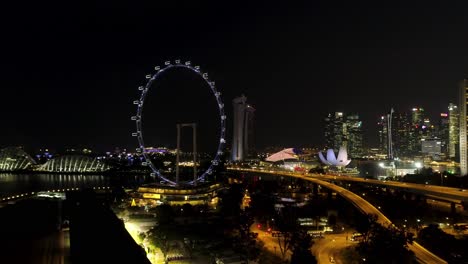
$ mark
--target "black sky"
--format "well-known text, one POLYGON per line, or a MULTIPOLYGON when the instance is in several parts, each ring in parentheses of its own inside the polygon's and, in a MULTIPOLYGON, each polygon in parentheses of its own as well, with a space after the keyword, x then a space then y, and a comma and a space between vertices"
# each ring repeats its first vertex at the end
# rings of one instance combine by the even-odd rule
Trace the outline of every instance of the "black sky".
MULTIPOLYGON (((363 117, 368 145, 375 143, 375 119, 393 106, 397 111, 406 111, 415 106, 423 106, 433 117, 446 110, 448 102, 456 102, 457 84, 468 74, 468 18, 466 14, 468 4, 463 1, 448 4, 442 1, 398 4, 393 1, 377 4, 352 1, 293 1, 272 2, 234 1, 229 5, 224 1, 130 1, 126 3, 111 1, 98 1, 101 3, 30 1, 3 7, 0 20, 2 27, 0 69, 0 110, 3 114, 0 147, 22 145, 32 150, 42 147, 58 149, 87 146, 100 150, 136 146, 135 139, 129 136, 135 128, 129 117, 136 111, 131 102, 137 98, 137 87, 144 83, 146 74, 166 60, 191 60, 207 71, 223 92, 224 101, 230 111, 231 99, 243 93, 256 108, 256 145, 309 146, 323 144, 322 120, 326 113, 334 111, 357 112, 363 117)), ((191 93, 183 89, 205 89, 193 76, 182 73, 174 82, 168 81, 153 94, 155 100, 174 94, 198 100, 195 109, 187 106, 192 100, 176 100, 173 96, 162 102, 175 107, 151 104, 156 108, 146 111, 148 120, 145 125, 150 143, 174 146, 176 120, 193 120, 202 123, 200 138, 201 146, 210 147, 215 129, 212 112, 216 111, 207 92, 191 93)))

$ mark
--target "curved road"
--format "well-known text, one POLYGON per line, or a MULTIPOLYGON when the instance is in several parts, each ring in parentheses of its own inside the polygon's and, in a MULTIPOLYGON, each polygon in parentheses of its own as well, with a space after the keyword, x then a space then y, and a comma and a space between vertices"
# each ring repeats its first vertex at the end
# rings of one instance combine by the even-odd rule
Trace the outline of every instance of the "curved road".
POLYGON ((354 177, 333 175, 328 175, 312 174, 308 173, 304 175, 313 177, 318 179, 329 180, 335 180, 365 183, 391 187, 395 188, 404 189, 408 191, 429 195, 433 195, 451 200, 455 200, 468 202, 468 190, 457 188, 440 186, 434 185, 420 184, 400 182, 390 181, 384 181, 372 179, 367 179, 354 177))
MULTIPOLYGON (((334 191, 353 204, 362 212, 366 214, 372 214, 377 216, 377 222, 385 226, 393 225, 391 221, 381 212, 371 204, 364 199, 354 193, 347 190, 334 184, 315 178, 297 173, 279 172, 271 172, 259 170, 247 169, 239 169, 229 168, 232 170, 270 174, 273 174, 297 178, 316 183, 329 189, 334 191)), ((408 244, 409 249, 414 252, 417 259, 420 263, 426 263, 430 264, 437 263, 448 263, 423 247, 416 242, 413 242, 413 244, 408 244)))
POLYGON ((341 264, 342 260, 340 255, 340 251, 347 247, 351 246, 355 243, 347 240, 347 233, 341 234, 328 234, 323 238, 315 240, 312 247, 312 251, 317 260, 318 264, 326 264, 331 263, 332 257, 336 264, 341 264))

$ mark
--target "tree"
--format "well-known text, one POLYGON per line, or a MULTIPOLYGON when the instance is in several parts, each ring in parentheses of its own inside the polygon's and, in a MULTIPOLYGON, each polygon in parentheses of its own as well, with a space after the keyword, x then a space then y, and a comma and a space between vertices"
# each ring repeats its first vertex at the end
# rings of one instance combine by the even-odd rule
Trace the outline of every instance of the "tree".
POLYGON ((437 226, 439 225, 432 224, 420 230, 417 238, 420 243, 434 253, 439 256, 451 263, 466 263, 468 257, 466 253, 466 249, 468 245, 468 239, 456 239, 455 236, 446 233, 437 226), (460 259, 464 259, 464 262, 460 259))
POLYGON ((221 216, 222 214, 224 217, 228 217, 237 216, 240 214, 240 205, 241 205, 244 193, 243 190, 242 185, 238 184, 235 184, 230 187, 230 189, 224 192, 219 194, 220 200, 220 204, 219 204, 221 216))
POLYGON ((194 212, 193 207, 191 204, 187 203, 185 203, 184 205, 183 203, 181 210, 182 208, 182 215, 186 217, 188 217, 193 216, 194 212))
POLYGON ((292 248, 292 241, 293 233, 298 230, 297 215, 297 210, 295 207, 287 206, 282 209, 281 213, 276 216, 276 226, 280 233, 277 237, 279 249, 283 259, 285 259, 287 251, 292 248))
POLYGON ((170 205, 166 204, 162 204, 162 205, 156 207, 156 216, 157 220, 160 225, 164 225, 168 224, 172 222, 174 218, 174 214, 173 209, 170 205))
POLYGON ((291 264, 300 264, 304 263, 311 264, 317 263, 316 258, 312 254, 310 250, 313 244, 312 238, 303 230, 299 230, 301 231, 294 232, 291 239, 292 254, 291 259, 291 264))
POLYGON ((151 231, 151 235, 148 238, 151 244, 160 249, 163 254, 165 260, 169 249, 169 241, 167 237, 167 233, 165 229, 161 228, 156 229, 158 230, 151 231))
POLYGON ((359 243, 357 249, 361 256, 361 257, 365 258, 367 263, 383 263, 381 264, 390 263, 388 264, 412 263, 414 259, 414 255, 408 248, 407 244, 412 243, 413 239, 412 236, 393 226, 385 227, 376 222, 376 218, 373 216, 368 216, 367 221, 362 221, 361 230, 357 228, 364 236, 364 240, 359 243))
POLYGON ((275 216, 276 212, 274 206, 274 202, 275 204, 274 198, 270 195, 266 195, 262 193, 256 193, 251 196, 251 201, 250 206, 255 217, 257 221, 258 221, 263 224, 264 224, 269 221, 275 216))
POLYGON ((336 215, 332 214, 330 216, 329 214, 328 221, 328 225, 330 226, 334 226, 332 227, 336 226, 337 220, 337 219, 336 215))
POLYGON ((235 239, 235 243, 238 250, 246 255, 248 259, 252 260, 257 259, 260 253, 260 245, 257 244, 256 239, 258 234, 250 231, 250 228, 254 222, 253 216, 249 210, 246 210, 241 212, 238 223, 238 235, 235 239))

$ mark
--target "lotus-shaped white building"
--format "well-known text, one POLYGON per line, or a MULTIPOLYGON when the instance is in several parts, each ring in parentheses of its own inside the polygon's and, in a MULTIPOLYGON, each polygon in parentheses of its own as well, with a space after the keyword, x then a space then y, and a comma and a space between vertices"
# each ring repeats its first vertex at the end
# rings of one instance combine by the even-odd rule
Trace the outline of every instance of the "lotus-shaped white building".
POLYGON ((336 157, 333 149, 328 149, 327 152, 327 156, 325 160, 325 158, 322 153, 323 152, 319 152, 319 157, 322 162, 327 165, 331 166, 344 167, 348 165, 351 161, 352 160, 348 160, 348 158, 347 151, 345 147, 340 147, 338 154, 338 157, 336 157))

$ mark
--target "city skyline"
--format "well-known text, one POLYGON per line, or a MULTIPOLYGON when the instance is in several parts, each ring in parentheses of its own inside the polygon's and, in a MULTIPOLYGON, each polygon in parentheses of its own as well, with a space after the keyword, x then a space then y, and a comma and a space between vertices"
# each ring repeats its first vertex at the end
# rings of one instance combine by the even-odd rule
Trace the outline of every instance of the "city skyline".
POLYGON ((2 127, 0 135, 0 263, 116 263, 155 264, 258 263, 285 264, 369 263, 390 264, 468 263, 468 35, 468 2, 425 2, 287 1, 73 1, 11 2, 3 4, 0 73, 2 127))
MULTIPOLYGON (((260 147, 272 145, 291 146, 324 145, 323 127, 315 125, 329 112, 340 111, 359 114, 363 121, 364 136, 372 146, 377 144, 375 120, 393 106, 398 112, 417 106, 425 107, 432 118, 446 111, 448 103, 457 103, 458 84, 468 73, 467 55, 464 48, 468 43, 461 33, 466 31, 468 23, 462 12, 466 4, 438 6, 409 4, 401 8, 395 4, 389 6, 337 5, 322 3, 302 3, 297 6, 252 4, 247 8, 241 3, 226 9, 215 3, 177 5, 167 3, 157 7, 153 4, 108 6, 104 4, 74 8, 63 3, 64 12, 55 12, 60 8, 49 3, 25 11, 14 5, 4 19, 22 18, 18 23, 10 23, 4 34, 7 52, 1 66, 4 75, 0 84, 5 90, 0 103, 0 110, 5 113, 3 130, 0 135, 0 146, 23 145, 29 148, 91 147, 101 150, 117 147, 135 148, 137 144, 130 135, 134 128, 129 118, 135 111, 131 103, 137 96, 136 89, 155 65, 160 65, 166 60, 191 60, 206 68, 221 90, 226 103, 244 92, 256 109, 256 135, 262 135, 255 143, 260 147), (195 30, 188 26, 193 22, 197 25, 195 30)), ((232 119, 232 109, 228 109, 227 116, 232 119)), ((176 140, 168 139, 166 144, 174 144, 176 140)), ((169 130, 175 130, 174 125, 167 125, 169 130)))

